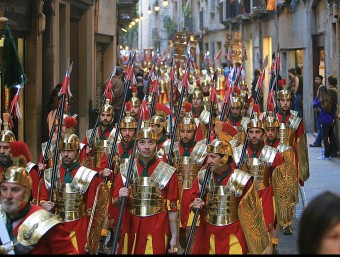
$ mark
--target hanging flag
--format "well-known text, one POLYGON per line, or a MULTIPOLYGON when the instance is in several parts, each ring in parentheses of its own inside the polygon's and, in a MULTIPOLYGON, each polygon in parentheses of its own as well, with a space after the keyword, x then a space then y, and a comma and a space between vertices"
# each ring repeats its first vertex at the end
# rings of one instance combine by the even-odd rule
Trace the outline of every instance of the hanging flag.
POLYGON ((220 59, 222 52, 222 48, 221 48, 215 58, 215 61, 220 59))
POLYGON ((199 43, 197 41, 196 48, 196 54, 199 55, 200 53, 199 43))
POLYGON ((10 31, 9 24, 5 24, 5 34, 3 54, 3 68, 4 84, 9 88, 16 87, 18 84, 22 88, 27 80, 26 76, 23 69, 18 56, 17 47, 13 38, 10 31))
POLYGON ((229 62, 232 62, 232 53, 230 45, 228 48, 227 59, 229 62))

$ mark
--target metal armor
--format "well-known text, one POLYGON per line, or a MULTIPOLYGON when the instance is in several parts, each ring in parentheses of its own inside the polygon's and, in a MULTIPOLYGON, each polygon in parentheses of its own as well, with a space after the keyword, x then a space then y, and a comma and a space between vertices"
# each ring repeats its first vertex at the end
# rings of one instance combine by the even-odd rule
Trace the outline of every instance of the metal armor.
POLYGON ((17 240, 19 244, 25 247, 33 246, 37 244, 41 237, 47 232, 54 226, 58 224, 63 222, 59 217, 55 215, 48 211, 41 209, 31 214, 19 227, 18 232, 17 240))
MULTIPOLYGON (((275 158, 276 154, 278 151, 277 149, 269 146, 264 146, 262 150, 259 158, 249 158, 249 156, 245 162, 246 164, 246 171, 254 177, 254 181, 255 187, 258 190, 262 190, 270 186, 271 184, 271 174, 272 172, 270 168, 275 158)), ((239 150, 242 149, 243 145, 240 146, 233 150, 234 152, 234 159, 235 157, 235 152, 237 152, 236 157, 238 158, 237 163, 239 162, 240 153, 239 150)))
MULTIPOLYGON (((97 173, 97 172, 84 167, 80 167, 77 172, 71 183, 60 183, 60 173, 59 168, 57 171, 55 185, 57 189, 55 192, 56 214, 60 216, 64 222, 68 222, 76 220, 81 218, 86 215, 86 207, 83 198, 84 193, 86 192, 93 178, 97 173)), ((51 184, 51 177, 52 169, 47 169, 44 174, 44 178, 45 184, 47 189, 50 190, 51 184)))
POLYGON ((180 192, 184 189, 190 189, 192 186, 193 182, 197 175, 200 168, 199 164, 192 158, 189 156, 184 156, 179 159, 179 160, 177 172, 179 183, 180 192))
POLYGON ((290 146, 294 146, 295 138, 296 134, 296 130, 297 130, 299 125, 302 120, 302 118, 297 116, 297 114, 295 111, 291 111, 292 114, 286 124, 284 123, 280 123, 279 131, 279 135, 280 143, 283 144, 290 146))
MULTIPOLYGON (((47 163, 47 167, 53 167, 54 159, 55 145, 56 147, 55 141, 51 141, 49 151, 48 149, 47 155, 47 159, 46 157, 47 163)), ((44 154, 47 146, 47 142, 43 142, 41 146, 42 150, 43 157, 45 157, 44 154)))
MULTIPOLYGON (((108 156, 110 155, 112 144, 114 140, 116 129, 117 128, 113 128, 107 140, 99 140, 98 135, 98 133, 96 133, 93 143, 93 153, 94 153, 91 158, 92 166, 92 167, 96 168, 100 168, 100 166, 101 160, 104 154, 104 153, 108 156)), ((86 130, 86 138, 89 143, 90 139, 92 133, 92 129, 88 130, 86 130)), ((117 140, 117 145, 119 142, 119 140, 117 140)), ((120 137, 117 138, 120 139, 120 137)), ((97 127, 96 130, 98 129, 97 127)))
MULTIPOLYGON (((175 168, 164 162, 160 162, 157 166, 153 173, 150 177, 139 177, 137 169, 135 165, 133 165, 132 176, 131 182, 130 182, 132 190, 131 195, 131 200, 128 209, 131 214, 138 216, 145 217, 149 216, 166 211, 166 199, 162 193, 162 191, 166 186, 176 170, 175 168)), ((121 173, 124 184, 126 182, 128 164, 121 164, 121 173)))

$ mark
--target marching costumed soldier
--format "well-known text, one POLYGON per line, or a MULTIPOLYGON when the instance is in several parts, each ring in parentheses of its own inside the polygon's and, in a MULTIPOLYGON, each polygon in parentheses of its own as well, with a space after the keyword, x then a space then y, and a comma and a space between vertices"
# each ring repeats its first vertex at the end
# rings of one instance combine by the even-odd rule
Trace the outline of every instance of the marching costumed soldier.
POLYGON ((85 253, 86 235, 90 217, 95 199, 96 191, 99 181, 97 172, 80 165, 79 157, 80 151, 80 145, 78 136, 74 134, 66 134, 61 137, 59 144, 60 154, 63 162, 56 168, 56 174, 52 175, 53 168, 44 170, 44 182, 41 186, 40 201, 40 205, 45 209, 56 213, 64 221, 67 231, 69 231, 72 242, 81 255, 85 253), (51 195, 53 201, 49 201, 51 195), (54 178, 53 185, 51 179, 54 178))
POLYGON ((272 235, 273 253, 277 253, 277 247, 279 240, 280 225, 284 228, 292 224, 293 215, 292 208, 294 208, 298 201, 298 187, 296 173, 294 153, 294 149, 292 147, 284 145, 284 141, 280 142, 278 135, 279 133, 279 123, 277 117, 274 116, 272 105, 268 105, 268 115, 265 119, 264 124, 266 137, 265 144, 278 149, 282 155, 284 160, 284 165, 280 165, 279 169, 274 170, 272 177, 272 184, 274 192, 275 208, 277 221, 274 225, 274 229, 272 235))
POLYGON ((110 103, 111 97, 109 91, 106 97, 107 97, 105 105, 101 107, 100 114, 100 125, 95 128, 87 130, 84 138, 83 139, 82 143, 86 145, 86 151, 88 155, 85 159, 83 163, 86 167, 92 168, 99 172, 100 168, 101 161, 105 152, 109 156, 112 142, 113 143, 116 130, 113 123, 114 115, 114 109, 110 103), (93 133, 93 130, 97 130, 93 133))
MULTIPOLYGON (((309 177, 309 161, 308 154, 307 141, 306 134, 304 130, 303 121, 296 111, 291 110, 292 98, 291 93, 286 90, 280 90, 277 95, 278 105, 278 111, 277 115, 280 125, 280 137, 282 132, 282 138, 281 140, 283 145, 293 147, 295 152, 295 166, 297 174, 296 177, 298 182, 302 187, 304 183, 309 177)), ((291 235, 292 233, 291 226, 289 225, 284 228, 284 235, 291 235)), ((295 204, 292 205, 292 212, 294 209, 295 204)), ((296 184, 292 180, 289 184, 293 183, 296 184)))
POLYGON ((1 181, 0 188, 0 224, 1 228, 0 235, 0 252, 3 254, 79 254, 73 245, 68 231, 67 231, 63 222, 59 217, 45 210, 39 206, 30 204, 32 185, 31 177, 26 169, 27 165, 25 157, 25 153, 16 153, 20 155, 13 157, 13 165, 7 168, 1 181))
MULTIPOLYGON (((197 127, 195 121, 192 117, 190 111, 182 118, 180 122, 178 127, 180 139, 179 141, 175 143, 175 146, 173 151, 175 155, 175 165, 177 168, 177 173, 179 182, 180 196, 180 228, 179 241, 182 249, 185 249, 186 244, 188 235, 192 224, 193 216, 190 212, 188 208, 182 208, 181 199, 185 198, 189 191, 206 156, 206 144, 203 148, 201 144, 197 144, 195 139, 197 127)), ((165 150, 167 157, 169 149, 163 149, 165 150)))
MULTIPOLYGON (((248 140, 244 157, 244 162, 243 169, 254 177, 254 184, 261 200, 263 210, 267 228, 269 233, 275 233, 274 226, 275 228, 276 221, 273 198, 274 196, 273 188, 271 184, 272 175, 275 169, 279 169, 280 165, 285 165, 282 156, 277 149, 264 144, 264 135, 265 131, 263 122, 258 117, 259 111, 256 104, 254 106, 254 116, 248 124, 247 133, 248 140)), ((237 165, 241 162, 242 164, 241 155, 244 145, 241 145, 233 149, 235 161, 237 165)), ((277 245, 276 239, 273 243, 277 245)))
POLYGON ((172 112, 171 109, 164 105, 165 104, 156 103, 155 106, 155 115, 151 117, 150 126, 151 128, 157 136, 157 157, 163 159, 163 153, 164 153, 161 148, 162 148, 163 144, 168 144, 170 140, 168 138, 166 134, 167 127, 167 116, 172 112), (168 141, 167 143, 165 142, 168 141))
POLYGON ((32 157, 31 159, 30 151, 26 143, 22 141, 16 141, 15 136, 11 130, 2 130, 0 133, 0 179, 4 176, 5 171, 8 167, 13 165, 12 156, 17 156, 19 152, 25 153, 26 161, 30 162, 26 168, 31 177, 32 185, 32 197, 31 201, 33 204, 37 204, 38 190, 38 181, 39 183, 38 169, 37 165, 31 163, 32 157))
POLYGON ((197 133, 196 137, 197 141, 199 141, 206 137, 210 115, 209 111, 204 107, 203 96, 203 94, 201 90, 197 89, 195 89, 192 95, 192 101, 191 99, 192 105, 192 115, 195 119, 195 120, 197 127, 197 133))
POLYGON ((192 253, 195 254, 261 254, 267 252, 270 247, 269 235, 265 223, 261 204, 257 193, 253 183, 253 177, 249 174, 235 168, 235 164, 233 161, 233 153, 231 145, 228 142, 215 139, 207 146, 207 159, 208 169, 202 168, 199 172, 190 191, 190 198, 186 199, 187 202, 182 204, 190 205, 193 210, 200 209, 200 221, 192 253), (208 180, 205 188, 203 188, 203 179, 208 175, 208 180), (198 198, 202 189, 204 193, 203 199, 198 198))
POLYGON ((137 120, 138 119, 139 111, 139 110, 141 103, 140 99, 138 98, 137 97, 135 92, 133 92, 132 95, 131 99, 127 102, 126 103, 126 111, 129 111, 131 116, 132 117, 137 120))
POLYGON ((179 198, 178 180, 175 168, 162 161, 156 157, 157 145, 157 136, 149 126, 148 121, 144 121, 144 126, 137 134, 136 141, 139 154, 133 166, 130 184, 130 188, 125 187, 128 171, 128 166, 125 162, 120 165, 120 172, 117 177, 116 183, 114 187, 115 192, 114 196, 116 205, 121 202, 121 197, 128 197, 124 220, 122 226, 122 234, 118 251, 129 254, 166 254, 168 242, 170 246, 169 252, 173 253, 177 245, 178 215, 178 211, 177 207, 179 198))

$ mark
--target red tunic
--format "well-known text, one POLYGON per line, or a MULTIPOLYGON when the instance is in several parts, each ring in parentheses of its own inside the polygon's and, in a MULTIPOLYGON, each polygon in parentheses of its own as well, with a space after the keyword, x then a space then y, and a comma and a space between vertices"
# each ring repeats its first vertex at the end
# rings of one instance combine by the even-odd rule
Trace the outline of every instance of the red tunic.
MULTIPOLYGON (((119 252, 123 251, 123 253, 134 254, 151 254, 149 253, 158 254, 165 254, 167 245, 166 238, 170 232, 170 227, 168 215, 168 211, 177 211, 177 203, 179 199, 178 177, 175 171, 165 188, 161 190, 165 199, 167 199, 167 210, 147 217, 142 217, 131 214, 126 210, 125 211, 124 217, 121 229, 122 230, 121 239, 119 245, 119 252), (152 252, 145 247, 150 243, 150 235, 152 238, 151 244, 152 252), (124 248, 127 243, 128 249, 124 248)), ((114 187, 114 197, 119 198, 119 189, 125 186, 124 185, 120 172, 117 177, 115 186, 114 187)), ((148 169, 148 176, 150 177, 161 160, 157 159, 148 169)), ((140 177, 142 174, 143 168, 136 159, 138 173, 140 177)), ((127 201, 127 205, 129 205, 129 201, 127 201)))
MULTIPOLYGON (((63 223, 61 223, 56 225, 51 228, 40 238, 38 242, 33 249, 28 254, 78 254, 78 252, 73 245, 71 241, 69 232, 66 229, 63 223)), ((31 205, 31 208, 27 214, 18 224, 13 230, 13 236, 17 237, 19 228, 22 223, 32 214, 37 211, 42 209, 42 207, 35 205, 31 205)))
MULTIPOLYGON (((274 194, 272 186, 270 184, 270 186, 266 188, 261 190, 257 190, 259 197, 261 201, 265 220, 268 231, 270 232, 273 228, 274 223, 276 219, 275 220, 274 199, 273 201, 274 194)), ((273 162, 271 166, 270 165, 271 175, 275 168, 279 166, 284 163, 283 157, 282 157, 281 153, 277 152, 273 162)), ((248 145, 247 148, 247 152, 249 157, 251 157, 253 153, 253 151, 248 145)), ((261 151, 260 149, 256 154, 258 159, 260 157, 261 151)))
MULTIPOLYGON (((216 226, 206 222, 205 218, 205 213, 204 208, 200 213, 200 222, 195 240, 193 243, 193 250, 192 254, 237 254, 247 254, 247 246, 245 237, 243 231, 242 227, 239 220, 227 225, 221 226, 216 226)), ((190 203, 194 201, 194 199, 199 197, 200 193, 198 179, 196 178, 191 189, 187 197, 182 199, 182 204, 190 208, 190 203)), ((221 185, 226 186, 229 179, 235 168, 233 165, 232 171, 229 175, 222 179, 221 185)), ((245 188, 243 192, 247 192, 252 182, 248 182, 247 186, 245 188)), ((237 199, 240 201, 243 197, 244 193, 243 193, 241 197, 237 199)), ((216 183, 215 178, 214 179, 214 183, 216 183)), ((205 199, 205 196, 202 198, 205 199)))
POLYGON ((32 182, 32 198, 33 198, 32 202, 35 204, 37 204, 38 197, 38 193, 39 177, 38 167, 36 164, 29 172, 32 182))
MULTIPOLYGON (((85 254, 85 249, 87 229, 91 212, 89 210, 93 208, 93 205, 97 187, 99 185, 100 181, 96 175, 92 180, 86 192, 84 193, 83 198, 86 208, 86 215, 79 219, 73 221, 65 222, 65 227, 67 231, 74 235, 78 247, 77 248, 80 254, 85 254)), ((46 184, 43 182, 41 185, 40 201, 49 201, 50 191, 46 189, 46 184)), ((59 172, 60 170, 60 183, 64 183, 63 179, 66 171, 60 164, 59 172)), ((74 177, 79 168, 70 171, 73 179, 74 177)))

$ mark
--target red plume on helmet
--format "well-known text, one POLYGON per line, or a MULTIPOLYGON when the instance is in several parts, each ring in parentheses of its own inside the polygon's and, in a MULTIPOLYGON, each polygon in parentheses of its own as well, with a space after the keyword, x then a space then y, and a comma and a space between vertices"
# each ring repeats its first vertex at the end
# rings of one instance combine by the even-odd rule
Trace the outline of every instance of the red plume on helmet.
POLYGON ((270 112, 274 112, 274 107, 272 103, 269 103, 268 106, 268 111, 270 112))
POLYGON ((189 102, 185 102, 184 104, 185 112, 191 112, 192 110, 192 104, 189 102))
POLYGON ((238 86, 234 86, 233 93, 234 96, 239 96, 241 92, 240 88, 238 86))
POLYGON ((137 96, 138 91, 137 90, 137 86, 132 86, 132 93, 136 93, 137 96))
POLYGON ((66 116, 63 120, 64 125, 65 123, 66 129, 71 128, 73 128, 75 131, 77 127, 77 122, 76 118, 75 118, 71 116, 67 116, 67 118, 66 116))
POLYGON ((14 163, 15 163, 15 159, 19 159, 25 156, 26 162, 31 162, 32 159, 28 145, 23 141, 15 141, 11 143, 10 142, 11 156, 11 157, 14 163))
POLYGON ((155 106, 155 112, 160 114, 166 117, 172 113, 171 109, 166 106, 166 105, 158 103, 156 103, 155 106))
POLYGON ((256 113, 260 114, 259 107, 259 105, 258 104, 254 104, 253 107, 253 112, 256 113))
POLYGON ((132 107, 132 105, 130 101, 129 101, 125 103, 125 110, 128 112, 130 112, 132 107))
POLYGON ((107 93, 106 91, 106 99, 109 99, 110 101, 110 105, 112 102, 112 96, 113 98, 112 92, 108 91, 107 93))

